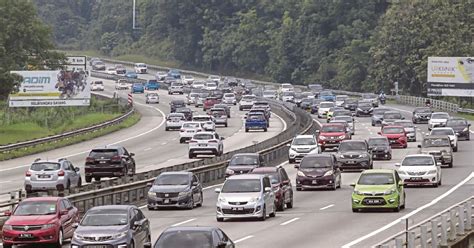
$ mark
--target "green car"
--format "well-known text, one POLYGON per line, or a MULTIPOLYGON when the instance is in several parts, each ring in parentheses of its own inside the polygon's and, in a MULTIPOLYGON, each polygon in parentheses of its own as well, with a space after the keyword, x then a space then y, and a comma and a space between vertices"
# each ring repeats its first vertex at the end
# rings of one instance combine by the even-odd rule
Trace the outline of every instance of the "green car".
POLYGON ((403 183, 396 170, 386 169, 370 169, 362 172, 356 184, 350 185, 355 187, 352 196, 352 208, 353 212, 357 212, 362 209, 392 209, 396 212, 405 207, 405 199, 406 197, 403 183))

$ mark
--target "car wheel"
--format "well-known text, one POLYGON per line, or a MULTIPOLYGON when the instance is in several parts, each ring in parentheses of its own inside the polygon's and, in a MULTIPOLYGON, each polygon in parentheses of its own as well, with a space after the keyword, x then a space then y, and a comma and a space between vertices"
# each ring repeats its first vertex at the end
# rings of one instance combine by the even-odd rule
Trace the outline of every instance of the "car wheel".
POLYGON ((264 128, 264 132, 267 132, 267 128, 264 128))
POLYGON ((297 192, 298 191, 302 191, 303 189, 299 187, 296 187, 297 192))
POLYGON ((86 182, 89 183, 93 180, 92 179, 90 176, 86 176, 85 179, 86 182))
POLYGON ((154 208, 149 206, 146 208, 150 211, 152 211, 156 209, 154 208))
POLYGON ((272 213, 269 214, 269 217, 275 217, 276 215, 276 208, 274 204, 272 213))
POLYGON ((219 222, 224 222, 224 218, 218 217, 216 217, 216 220, 219 222))
POLYGON ((375 126, 375 123, 373 122, 370 124, 373 126, 375 126))
POLYGON ((182 137, 179 141, 181 144, 184 143, 184 139, 182 137))
POLYGON ((81 177, 79 177, 77 185, 77 187, 81 187, 82 185, 82 181, 81 177))
POLYGON ((331 187, 331 190, 335 191, 337 188, 337 182, 335 181, 331 187))
POLYGON ((398 206, 393 209, 394 212, 399 212, 401 208, 400 203, 400 199, 398 199, 398 206))
POLYGON ((342 186, 342 178, 340 175, 339 178, 338 188, 341 188, 342 186))
POLYGON ((352 208, 352 212, 357 213, 355 212, 359 212, 359 209, 355 208, 352 208))
POLYGON ((276 208, 277 211, 284 211, 285 203, 284 201, 285 197, 286 196, 283 196, 283 200, 280 202, 276 208))
POLYGON ((325 147, 321 147, 321 152, 324 152, 325 151, 325 147))
POLYGON ((228 127, 228 125, 229 124, 225 123, 225 127, 228 127))
POLYGON ((58 235, 58 239, 56 245, 56 247, 61 248, 63 245, 64 238, 63 235, 63 231, 64 230, 60 229, 58 235))
POLYGON ((391 160, 392 159, 392 155, 390 153, 387 158, 387 160, 391 160))
POLYGON ((187 208, 188 210, 192 210, 194 207, 194 200, 192 196, 191 199, 191 200, 187 208))
POLYGON ((262 216, 258 219, 261 221, 265 221, 266 217, 266 207, 264 204, 262 211, 262 216))
POLYGON ((286 207, 290 209, 293 208, 293 194, 291 194, 290 202, 286 203, 286 207))
POLYGON ((440 187, 442 184, 442 178, 440 178, 438 184, 440 187))
POLYGON ((449 168, 452 168, 453 166, 453 161, 451 161, 448 165, 449 168))
POLYGON ((453 152, 457 152, 458 150, 458 146, 457 145, 453 148, 453 152))
POLYGON ((202 207, 203 203, 203 194, 201 191, 200 196, 200 200, 198 204, 195 205, 198 207, 202 207))
POLYGON ((245 132, 249 132, 249 129, 245 129, 245 132))
POLYGON ((99 177, 94 177, 95 182, 96 181, 100 181, 102 179, 99 177))
POLYGON ((193 159, 195 155, 191 152, 190 151, 188 155, 190 155, 188 157, 190 158, 188 159, 193 159))
POLYGON ((291 164, 295 163, 295 159, 289 159, 289 163, 291 164))
POLYGON ((3 244, 3 248, 12 248, 13 246, 14 245, 7 244, 3 244))
POLYGON ((167 127, 165 127, 165 131, 169 131, 169 128, 167 127))
POLYGON ((70 189, 71 187, 70 179, 69 181, 68 179, 65 189, 70 189))

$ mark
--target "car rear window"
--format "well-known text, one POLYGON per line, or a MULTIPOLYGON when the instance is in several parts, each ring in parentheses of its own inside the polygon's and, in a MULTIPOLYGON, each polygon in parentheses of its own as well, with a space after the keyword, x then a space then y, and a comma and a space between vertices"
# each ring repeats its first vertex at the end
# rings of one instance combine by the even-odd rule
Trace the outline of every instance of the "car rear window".
POLYGON ((402 117, 403 116, 399 113, 384 113, 384 114, 383 118, 386 119, 401 119, 402 117))
POLYGON ((229 163, 230 166, 249 165, 256 165, 258 164, 258 160, 256 156, 248 156, 243 155, 239 156, 236 156, 232 157, 230 162, 229 163))
POLYGON ((389 144, 388 140, 387 139, 383 139, 377 138, 375 139, 369 139, 368 142, 369 146, 388 146, 389 144))
POLYGON ((108 158, 119 155, 118 154, 118 150, 114 149, 95 149, 90 152, 89 157, 95 158, 99 158, 103 157, 108 158))
POLYGON ((193 120, 196 121, 207 121, 211 120, 211 118, 206 116, 207 117, 193 117, 193 120))
POLYGON ((60 164, 58 163, 33 163, 30 168, 31 170, 36 171, 52 171, 59 170, 60 168, 60 164))
POLYGON ((404 132, 404 129, 400 127, 385 127, 387 128, 383 128, 383 133, 388 134, 399 134, 404 132))
POLYGON ((182 127, 185 128, 199 128, 200 126, 200 124, 198 123, 184 123, 182 127))
POLYGON ((334 104, 332 103, 321 103, 320 106, 320 108, 329 108, 334 107, 334 104))
POLYGON ((432 114, 431 119, 449 119, 449 115, 446 113, 435 113, 437 114, 432 114))
POLYGON ((448 120, 446 125, 449 126, 467 126, 468 124, 466 120, 448 120))
POLYGON ((195 134, 193 137, 193 139, 198 140, 207 140, 214 139, 214 136, 211 134, 207 134, 204 133, 200 134, 195 134))
POLYGON ((248 119, 251 120, 263 120, 264 118, 264 116, 260 114, 252 114, 248 116, 248 119))
POLYGON ((173 247, 180 248, 189 247, 210 248, 214 247, 212 239, 211 233, 207 231, 180 230, 172 231, 163 233, 159 238, 155 244, 154 248, 166 248, 173 247))
POLYGON ((438 129, 433 129, 430 134, 433 135, 454 135, 454 133, 452 129, 442 129, 436 130, 438 129))
POLYGON ((450 146, 450 140, 447 138, 425 138, 422 143, 423 147, 443 147, 450 146))
POLYGON ((373 112, 374 115, 382 115, 386 112, 390 110, 387 109, 375 109, 373 112))

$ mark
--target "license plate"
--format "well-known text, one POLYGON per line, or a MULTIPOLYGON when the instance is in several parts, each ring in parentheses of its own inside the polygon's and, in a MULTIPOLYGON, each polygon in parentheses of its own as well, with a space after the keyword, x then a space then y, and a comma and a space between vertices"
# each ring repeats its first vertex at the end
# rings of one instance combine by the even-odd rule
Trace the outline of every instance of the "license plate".
POLYGON ((376 200, 372 200, 370 199, 366 201, 368 202, 366 203, 373 204, 377 204, 381 201, 374 199, 376 200))
POLYGON ((355 164, 357 162, 355 161, 347 161, 348 164, 355 164))
POLYGON ((39 175, 38 178, 50 178, 50 176, 48 175, 39 175))
POLYGON ((242 211, 245 209, 242 207, 235 207, 231 209, 234 211, 242 211))
POLYGON ((105 161, 100 161, 99 163, 101 164, 105 164, 107 162, 105 161))
POLYGON ((312 180, 312 184, 317 184, 317 180, 312 180))
POLYGON ((422 177, 411 177, 410 180, 417 181, 423 180, 422 179, 422 177))
POLYGON ((396 140, 390 140, 390 143, 396 143, 396 140))
POLYGON ((206 144, 199 144, 200 147, 206 147, 208 145, 206 144))
POLYGON ((21 233, 19 236, 22 238, 31 238, 34 236, 32 234, 28 233, 21 233))
POLYGON ((166 204, 170 203, 170 199, 165 199, 164 202, 164 204, 166 204))
POLYGON ((111 246, 106 245, 88 245, 84 247, 89 248, 107 248, 111 246))

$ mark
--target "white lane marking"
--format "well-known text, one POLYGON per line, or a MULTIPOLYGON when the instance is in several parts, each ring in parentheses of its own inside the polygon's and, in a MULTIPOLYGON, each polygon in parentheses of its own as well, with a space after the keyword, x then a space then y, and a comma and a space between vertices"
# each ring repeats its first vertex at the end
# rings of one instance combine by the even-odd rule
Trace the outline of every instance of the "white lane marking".
POLYGON ((147 147, 149 148, 145 148, 144 151, 148 151, 152 149, 151 147, 147 147))
POLYGON ((223 183, 219 184, 206 187, 203 188, 203 190, 205 190, 215 188, 223 185, 223 183))
POLYGON ((407 113, 410 113, 411 115, 412 111, 409 111, 397 108, 393 107, 387 106, 389 108, 400 111, 407 113))
MULTIPOLYGON (((283 124, 283 130, 284 132, 287 128, 287 123, 284 121, 285 120, 276 114, 272 114, 274 115, 278 118, 280 119, 280 120, 283 124)), ((245 125, 245 122, 244 123, 245 125)))
POLYGON ((166 145, 167 143, 168 142, 165 142, 161 143, 161 145, 166 145))
POLYGON ((238 243, 254 237, 253 235, 249 235, 249 236, 244 237, 240 239, 234 241, 234 243, 238 243))
POLYGON ((364 240, 369 238, 383 231, 384 231, 393 226, 400 223, 403 219, 406 219, 427 208, 435 204, 456 190, 464 184, 474 178, 474 172, 471 172, 471 174, 463 180, 446 192, 438 197, 434 199, 430 202, 397 219, 390 223, 372 232, 353 241, 342 246, 344 248, 348 248, 354 245, 359 243, 364 240))
POLYGON ((324 210, 332 207, 336 205, 332 204, 330 204, 330 205, 320 208, 320 210, 324 210))
POLYGON ((279 225, 283 226, 287 225, 293 222, 299 220, 297 219, 301 219, 297 217, 295 218, 294 218, 285 222, 284 222, 279 225))
POLYGON ((197 219, 195 218, 191 218, 193 219, 189 219, 178 223, 172 225, 172 227, 180 226, 180 225, 188 223, 193 221, 197 219))
POLYGON ((11 181, 0 181, 0 184, 7 183, 13 182, 11 181))

